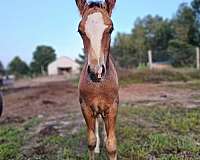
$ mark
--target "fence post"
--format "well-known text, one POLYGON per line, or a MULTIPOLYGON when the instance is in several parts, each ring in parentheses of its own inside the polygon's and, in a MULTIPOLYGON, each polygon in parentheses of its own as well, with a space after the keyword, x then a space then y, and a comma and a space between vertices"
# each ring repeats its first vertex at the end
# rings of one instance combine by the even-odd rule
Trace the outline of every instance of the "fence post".
POLYGON ((199 47, 196 48, 196 52, 197 64, 197 70, 200 70, 200 51, 199 47))
POLYGON ((149 64, 149 68, 152 69, 152 51, 150 49, 148 52, 148 58, 149 64))

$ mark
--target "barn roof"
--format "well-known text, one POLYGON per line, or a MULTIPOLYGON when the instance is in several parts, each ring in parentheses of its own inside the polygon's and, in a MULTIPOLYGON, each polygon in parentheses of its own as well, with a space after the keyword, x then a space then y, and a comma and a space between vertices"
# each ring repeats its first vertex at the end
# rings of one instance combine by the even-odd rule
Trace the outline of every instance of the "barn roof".
POLYGON ((75 66, 73 65, 79 66, 79 64, 70 58, 65 56, 62 56, 56 59, 56 60, 49 64, 49 66, 54 65, 56 65, 58 67, 68 67, 75 66))

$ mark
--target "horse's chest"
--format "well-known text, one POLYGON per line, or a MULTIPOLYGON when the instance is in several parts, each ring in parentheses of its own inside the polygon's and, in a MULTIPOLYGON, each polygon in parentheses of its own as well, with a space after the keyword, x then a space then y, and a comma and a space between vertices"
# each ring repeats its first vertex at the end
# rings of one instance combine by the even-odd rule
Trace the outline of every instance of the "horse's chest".
POLYGON ((99 114, 105 113, 109 108, 111 106, 112 106, 116 98, 117 97, 112 96, 100 95, 90 95, 86 97, 85 96, 85 100, 86 106, 90 107, 93 111, 94 113, 99 114))
POLYGON ((101 112, 105 110, 110 106, 113 105, 113 104, 118 97, 118 88, 114 86, 111 85, 107 86, 108 85, 102 86, 94 86, 90 85, 92 86, 82 87, 80 90, 80 97, 83 98, 86 105, 92 107, 92 109, 96 112, 101 112))

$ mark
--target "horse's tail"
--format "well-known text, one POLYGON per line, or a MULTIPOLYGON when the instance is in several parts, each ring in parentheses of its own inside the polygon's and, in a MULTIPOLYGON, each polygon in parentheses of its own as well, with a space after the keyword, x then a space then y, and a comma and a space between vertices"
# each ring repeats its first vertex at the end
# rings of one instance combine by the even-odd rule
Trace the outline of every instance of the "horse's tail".
POLYGON ((3 96, 1 92, 0 93, 0 117, 2 115, 3 109, 3 96))

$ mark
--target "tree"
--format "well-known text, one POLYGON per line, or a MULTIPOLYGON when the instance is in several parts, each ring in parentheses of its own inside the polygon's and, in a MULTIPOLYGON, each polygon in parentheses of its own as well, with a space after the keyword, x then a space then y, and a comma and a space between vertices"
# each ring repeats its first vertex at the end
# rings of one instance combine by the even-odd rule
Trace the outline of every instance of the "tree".
POLYGON ((191 3, 191 5, 195 14, 196 15, 198 20, 200 21, 200 0, 193 0, 191 3))
POLYGON ((179 7, 177 11, 176 15, 172 20, 172 25, 175 31, 175 39, 186 43, 190 43, 191 45, 192 38, 190 37, 193 37, 195 32, 195 16, 191 7, 186 3, 182 3, 179 7))
POLYGON ((142 63, 146 63, 147 61, 147 54, 148 50, 152 50, 154 55, 153 56, 153 60, 156 61, 165 61, 169 59, 169 56, 166 51, 168 46, 168 42, 173 38, 173 31, 170 24, 170 21, 167 19, 164 20, 163 18, 157 15, 155 16, 148 15, 142 19, 138 19, 136 22, 135 26, 132 30, 132 39, 134 40, 134 44, 136 44, 137 52, 139 53, 140 51, 140 58, 142 63))
POLYGON ((75 61, 80 65, 80 69, 81 71, 85 62, 86 56, 85 57, 86 54, 84 50, 83 48, 83 52, 84 52, 83 54, 79 54, 77 59, 75 61))
POLYGON ((14 74, 16 76, 21 76, 28 75, 29 73, 29 68, 27 64, 22 60, 21 59, 20 57, 16 56, 17 57, 13 57, 15 58, 9 63, 8 68, 9 73, 14 74))
POLYGON ((0 75, 4 75, 5 74, 5 70, 3 65, 1 61, 0 62, 0 75))
POLYGON ((55 51, 52 47, 43 45, 40 46, 39 45, 33 53, 33 62, 32 60, 30 67, 31 65, 31 69, 32 73, 36 74, 40 74, 44 72, 47 72, 47 68, 49 63, 50 63, 56 59, 56 55, 55 51))
POLYGON ((191 45, 185 42, 177 40, 176 38, 175 40, 171 40, 169 44, 168 51, 170 54, 172 58, 172 64, 176 67, 194 67, 195 65, 195 47, 194 47, 191 45))
POLYGON ((192 8, 193 12, 193 13, 195 16, 195 22, 194 26, 195 28, 192 39, 193 44, 200 47, 200 0, 193 0, 191 3, 192 8))
POLYGON ((143 18, 137 18, 130 34, 118 33, 114 41, 112 48, 112 52, 114 57, 118 63, 122 67, 131 67, 136 66, 139 64, 148 63, 147 54, 148 50, 152 50, 154 62, 159 61, 171 61, 174 66, 194 66, 195 58, 195 54, 194 50, 196 46, 200 46, 200 0, 193 0, 191 4, 183 3, 179 6, 175 15, 172 19, 165 19, 158 15, 154 16, 148 15, 143 18))
POLYGON ((154 55, 153 58, 154 61, 165 61, 169 59, 169 55, 167 51, 168 46, 168 42, 172 39, 173 39, 173 31, 171 27, 170 21, 166 19, 166 20, 159 16, 154 17, 150 15, 148 15, 143 18, 137 18, 137 19, 132 30, 131 34, 126 34, 118 33, 116 37, 112 48, 112 52, 115 58, 121 67, 136 67, 140 64, 147 63, 147 53, 149 49, 152 50, 154 55))
POLYGON ((172 60, 174 66, 179 67, 183 67, 188 66, 190 67, 195 65, 195 46, 197 42, 196 40, 197 29, 195 24, 196 18, 194 13, 191 7, 186 3, 182 3, 179 7, 177 11, 176 15, 172 20, 172 25, 174 29, 174 39, 169 42, 168 51, 170 53, 172 60))
POLYGON ((117 63, 118 66, 125 68, 131 68, 135 66, 137 66, 137 64, 135 52, 134 46, 132 44, 131 38, 129 34, 118 33, 114 41, 114 43, 111 49, 112 54, 117 63))

